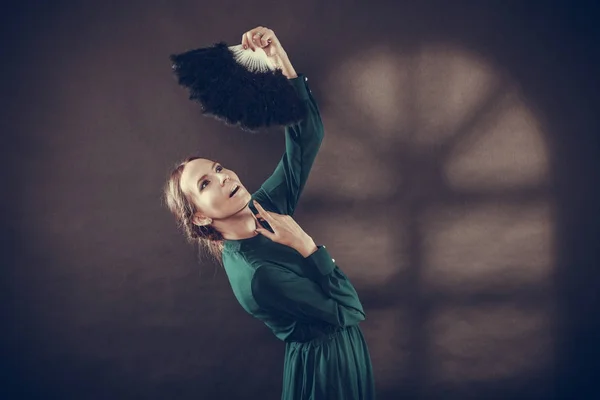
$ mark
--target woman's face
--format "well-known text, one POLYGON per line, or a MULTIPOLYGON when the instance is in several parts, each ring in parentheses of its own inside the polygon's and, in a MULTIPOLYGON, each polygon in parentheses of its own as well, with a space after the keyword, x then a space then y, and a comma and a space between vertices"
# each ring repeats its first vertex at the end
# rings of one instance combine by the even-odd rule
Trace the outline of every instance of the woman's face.
POLYGON ((224 168, 220 163, 205 159, 195 159, 185 165, 180 182, 181 189, 196 206, 195 223, 203 225, 204 218, 218 219, 225 219, 234 215, 245 208, 251 199, 251 195, 240 182, 238 176, 232 171, 224 168), (230 195, 235 187, 239 187, 233 196, 230 195))

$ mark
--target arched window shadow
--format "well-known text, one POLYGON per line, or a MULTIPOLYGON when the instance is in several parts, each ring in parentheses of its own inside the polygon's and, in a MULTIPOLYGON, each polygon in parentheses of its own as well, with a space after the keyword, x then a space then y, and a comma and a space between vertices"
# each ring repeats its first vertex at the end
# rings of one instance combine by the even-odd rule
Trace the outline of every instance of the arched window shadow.
POLYGON ((548 179, 548 156, 539 126, 512 81, 472 55, 456 49, 430 47, 411 54, 396 54, 388 49, 375 49, 370 56, 371 64, 347 62, 332 74, 332 86, 325 91, 335 97, 324 116, 328 137, 315 169, 328 172, 314 174, 302 204, 303 213, 311 214, 314 227, 331 246, 339 262, 352 277, 373 319, 364 325, 372 349, 380 387, 401 392, 411 398, 433 396, 452 391, 458 395, 468 385, 471 393, 487 393, 501 381, 505 391, 517 390, 524 376, 534 376, 551 368, 553 311, 547 305, 553 289, 550 278, 552 268, 553 208, 548 179))

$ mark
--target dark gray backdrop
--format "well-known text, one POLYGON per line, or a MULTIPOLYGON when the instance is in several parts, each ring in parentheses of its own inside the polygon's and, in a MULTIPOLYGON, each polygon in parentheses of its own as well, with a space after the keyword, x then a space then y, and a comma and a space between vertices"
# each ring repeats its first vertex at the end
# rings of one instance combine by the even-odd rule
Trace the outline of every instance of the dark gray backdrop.
POLYGON ((371 348, 380 398, 593 398, 598 361, 598 108, 598 15, 592 2, 510 1, 374 1, 237 2, 171 1, 89 2, 66 0, 50 2, 20 1, 4 6, 2 28, 2 304, 2 398, 121 399, 277 399, 281 388, 283 344, 241 310, 230 290, 224 273, 207 260, 197 262, 195 249, 186 244, 160 201, 161 187, 172 164, 190 154, 217 159, 236 171, 248 187, 255 190, 276 164, 283 150, 283 137, 277 129, 254 137, 203 117, 172 78, 167 55, 222 40, 236 44, 244 31, 258 25, 274 28, 298 71, 306 73, 326 123, 326 139, 295 218, 319 243, 326 243, 361 295, 369 318, 361 325, 371 348))

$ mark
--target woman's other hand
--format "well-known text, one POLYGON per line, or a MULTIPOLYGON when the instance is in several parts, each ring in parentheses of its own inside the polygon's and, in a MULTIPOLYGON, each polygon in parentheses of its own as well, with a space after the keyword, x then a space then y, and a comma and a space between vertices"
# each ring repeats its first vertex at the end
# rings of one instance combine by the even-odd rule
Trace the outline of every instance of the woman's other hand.
POLYGON ((259 212, 256 218, 262 218, 271 226, 273 233, 263 228, 256 228, 257 232, 267 237, 273 241, 295 249, 306 258, 318 249, 313 240, 296 222, 290 215, 284 215, 264 210, 258 202, 254 201, 253 202, 259 212))
POLYGON ((257 48, 261 48, 272 61, 282 72, 289 80, 298 76, 291 63, 287 54, 273 30, 259 26, 243 34, 241 44, 246 49, 251 48, 254 52, 257 48))

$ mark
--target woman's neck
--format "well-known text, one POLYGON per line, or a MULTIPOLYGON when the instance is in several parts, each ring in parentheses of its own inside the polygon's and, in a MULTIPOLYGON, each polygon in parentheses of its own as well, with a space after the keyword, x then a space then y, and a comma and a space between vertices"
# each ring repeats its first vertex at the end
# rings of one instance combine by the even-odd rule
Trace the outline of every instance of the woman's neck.
POLYGON ((225 240, 237 240, 250 238, 259 234, 254 231, 260 225, 249 206, 247 206, 237 213, 225 219, 219 220, 213 220, 213 225, 222 235, 225 240))

